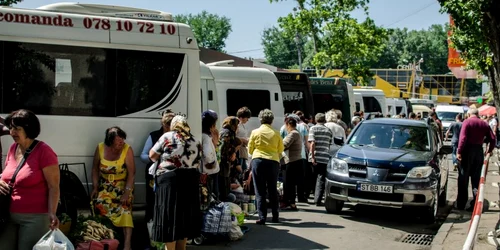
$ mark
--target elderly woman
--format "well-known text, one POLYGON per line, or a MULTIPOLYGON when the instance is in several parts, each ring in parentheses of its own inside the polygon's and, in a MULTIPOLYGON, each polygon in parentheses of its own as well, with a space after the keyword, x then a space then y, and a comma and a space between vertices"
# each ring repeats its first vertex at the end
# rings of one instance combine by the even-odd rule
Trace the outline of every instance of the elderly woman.
MULTIPOLYGON (((10 134, 14 141, 6 155, 5 168, 0 179, 0 195, 10 195, 10 220, 0 233, 0 245, 2 249, 31 250, 40 238, 50 229, 58 229, 59 221, 56 216, 56 212, 59 199, 59 187, 60 175, 57 156, 50 146, 43 142, 36 140, 41 130, 39 120, 33 112, 23 109, 12 112, 5 120, 5 124, 10 130, 10 134)), ((0 204, 0 206, 9 206, 9 204, 0 204)))
POLYGON ((182 249, 186 248, 187 238, 193 238, 199 236, 201 225, 200 200, 199 193, 199 169, 201 161, 201 145, 194 137, 191 133, 185 117, 177 115, 173 118, 171 124, 171 131, 163 134, 151 150, 149 155, 152 160, 159 162, 155 173, 156 179, 155 206, 152 231, 153 231, 152 240, 159 242, 166 243, 166 250, 182 249))
POLYGON ((127 135, 121 128, 114 126, 106 130, 104 142, 99 143, 95 151, 92 171, 93 189, 91 196, 94 200, 94 205, 100 215, 108 217, 115 226, 123 228, 124 236, 124 249, 129 250, 131 247, 131 240, 133 224, 133 220, 131 211, 132 209, 133 192, 135 173, 134 153, 132 149, 125 141, 127 135))
POLYGON ((271 125, 274 119, 273 111, 266 109, 261 111, 258 116, 261 123, 260 127, 252 131, 249 140, 249 152, 252 156, 251 166, 253 179, 256 192, 256 199, 259 218, 256 223, 260 225, 265 225, 267 217, 267 207, 266 198, 268 192, 272 212, 272 223, 279 223, 277 183, 280 157, 285 148, 279 132, 274 129, 271 125))
POLYGON ((175 115, 172 111, 168 109, 162 116, 161 121, 161 128, 157 130, 151 132, 145 143, 140 157, 142 162, 147 164, 145 169, 146 189, 146 208, 145 219, 148 223, 153 217, 154 205, 154 176, 149 173, 149 169, 153 163, 149 157, 149 153, 152 147, 164 133, 170 131, 170 127, 171 121, 175 115))

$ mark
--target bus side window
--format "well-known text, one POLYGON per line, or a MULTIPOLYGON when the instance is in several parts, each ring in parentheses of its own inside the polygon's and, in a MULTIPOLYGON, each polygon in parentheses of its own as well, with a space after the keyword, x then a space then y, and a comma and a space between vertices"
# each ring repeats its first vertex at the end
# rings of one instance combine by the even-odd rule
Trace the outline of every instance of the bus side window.
POLYGON ((271 93, 267 90, 259 90, 237 89, 227 89, 226 94, 226 108, 228 116, 233 116, 237 114, 238 109, 245 106, 249 108, 252 112, 252 117, 257 117, 260 111, 264 109, 271 109, 271 93))

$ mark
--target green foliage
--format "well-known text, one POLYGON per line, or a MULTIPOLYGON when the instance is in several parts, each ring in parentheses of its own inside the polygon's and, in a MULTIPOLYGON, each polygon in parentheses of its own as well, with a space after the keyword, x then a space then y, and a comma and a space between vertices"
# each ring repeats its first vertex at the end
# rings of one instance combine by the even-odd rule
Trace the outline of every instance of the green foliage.
POLYGON ((372 64, 372 68, 395 68, 399 65, 406 65, 423 58, 425 62, 420 66, 425 74, 444 74, 449 72, 447 65, 448 48, 447 41, 447 25, 434 24, 427 30, 418 30, 399 29, 399 28, 390 30, 390 34, 385 48, 380 58, 372 64))
POLYGON ((186 15, 178 15, 174 18, 177 22, 184 23, 189 25, 193 31, 197 40, 199 46, 205 48, 223 52, 226 45, 225 42, 229 35, 232 30, 230 19, 224 16, 220 16, 216 14, 211 14, 206 11, 202 11, 201 13, 194 15, 190 14, 186 15))
MULTIPOLYGON (((350 15, 353 11, 361 9, 366 14, 368 14, 368 0, 297 0, 298 5, 298 9, 296 13, 291 13, 285 17, 281 17, 278 21, 284 32, 284 37, 293 37, 297 32, 303 36, 308 36, 312 43, 313 55, 311 63, 318 71, 321 68, 341 68, 354 79, 361 79, 363 83, 369 82, 372 76, 368 70, 371 62, 376 60, 381 54, 387 38, 387 31, 381 27, 377 27, 371 18, 366 17, 365 21, 359 22, 350 15)), ((282 0, 270 0, 270 2, 277 2, 282 0)))
POLYGON ((466 0, 438 0, 442 8, 442 12, 449 13, 452 17, 455 24, 452 30, 451 41, 456 49, 461 52, 461 56, 466 62, 469 68, 475 69, 488 76, 490 88, 496 106, 500 108, 500 92, 499 88, 500 78, 500 19, 498 14, 500 10, 500 1, 496 0, 476 0, 472 1, 466 0))
POLYGON ((281 68, 288 68, 292 65, 298 65, 298 50, 299 48, 304 55, 304 45, 302 41, 299 41, 298 47, 294 37, 287 37, 284 32, 280 29, 276 27, 271 27, 263 31, 262 38, 262 44, 264 47, 264 53, 266 57, 267 63, 281 68))
MULTIPOLYGON (((442 8, 442 12, 450 13, 454 20, 455 25, 452 29, 452 33, 451 40, 455 48, 461 52, 461 57, 466 60, 468 66, 481 72, 486 72, 488 68, 493 62, 492 60, 493 56, 490 46, 498 45, 498 37, 494 38, 494 25, 490 22, 493 15, 497 15, 499 10, 498 0, 478 0, 474 1, 464 0, 438 0, 442 8), (494 2, 497 8, 493 8, 494 2)), ((499 28, 497 25, 496 30, 498 32, 499 28)), ((496 51, 498 57, 498 51, 496 51)), ((498 25, 498 20, 496 24, 498 25)))
POLYGON ((11 5, 16 4, 23 1, 24 0, 0 0, 0 6, 13 6, 11 5))

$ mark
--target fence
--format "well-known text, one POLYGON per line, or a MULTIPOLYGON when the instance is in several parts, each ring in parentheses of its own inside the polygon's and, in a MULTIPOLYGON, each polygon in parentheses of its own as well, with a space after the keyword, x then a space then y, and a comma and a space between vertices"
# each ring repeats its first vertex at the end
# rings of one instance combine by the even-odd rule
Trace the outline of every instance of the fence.
POLYGON ((488 173, 489 156, 485 158, 482 166, 481 175, 478 191, 478 193, 476 196, 476 200, 469 229, 466 240, 463 246, 463 250, 469 250, 474 248, 474 244, 476 240, 477 232, 478 227, 483 209, 484 193, 484 188, 486 177, 487 171, 488 173))

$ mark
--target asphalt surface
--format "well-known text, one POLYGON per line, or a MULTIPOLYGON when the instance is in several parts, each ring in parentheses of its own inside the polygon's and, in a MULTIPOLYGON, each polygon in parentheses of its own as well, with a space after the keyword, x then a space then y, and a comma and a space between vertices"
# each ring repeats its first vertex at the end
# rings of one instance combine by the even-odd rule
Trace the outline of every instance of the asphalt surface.
MULTIPOLYGON (((250 229, 240 240, 232 242, 223 238, 209 238, 200 246, 191 245, 187 248, 203 250, 231 248, 238 249, 406 249, 430 249, 429 245, 412 244, 400 242, 409 234, 416 234, 435 235, 451 210, 450 204, 440 207, 438 220, 433 224, 427 224, 422 221, 418 210, 412 209, 399 209, 351 204, 346 204, 341 215, 327 214, 325 208, 305 203, 298 203, 299 211, 280 211, 280 224, 269 223, 264 226, 256 225, 255 221, 256 217, 247 218, 245 225, 250 229)), ((133 239, 134 239, 133 249, 145 249, 147 238, 147 230, 142 219, 144 211, 137 211, 134 216, 136 222, 133 239)), ((450 174, 448 188, 448 194, 449 200, 456 196, 456 180, 457 172, 453 172, 450 161, 450 174)))

